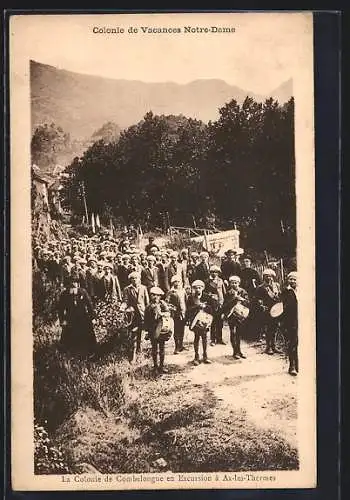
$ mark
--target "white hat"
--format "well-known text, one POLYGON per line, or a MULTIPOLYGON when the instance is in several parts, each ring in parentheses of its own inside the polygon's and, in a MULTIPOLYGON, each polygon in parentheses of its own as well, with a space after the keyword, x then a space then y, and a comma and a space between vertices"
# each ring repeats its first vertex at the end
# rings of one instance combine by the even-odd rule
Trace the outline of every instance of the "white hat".
POLYGON ((263 276, 271 276, 276 277, 276 274, 274 270, 268 268, 263 271, 263 276))
POLYGON ((195 280, 192 284, 192 287, 198 287, 205 288, 205 285, 203 281, 199 280, 195 280))
POLYGON ((216 265, 212 265, 209 270, 211 271, 209 272, 216 272, 220 273, 221 271, 221 269, 216 265))
POLYGON ((175 282, 181 282, 181 277, 178 275, 174 275, 171 279, 171 284, 175 282))
POLYGON ((290 272, 287 277, 288 278, 293 278, 297 279, 297 273, 296 271, 292 271, 294 272, 290 272))
POLYGON ((241 278, 240 277, 236 275, 231 275, 233 276, 230 276, 228 280, 232 282, 233 281, 239 282, 239 283, 241 282, 241 278))
POLYGON ((164 294, 163 290, 159 287, 152 287, 149 292, 152 295, 156 295, 163 296, 164 294))
POLYGON ((137 278, 139 278, 140 274, 138 272, 134 271, 132 272, 128 275, 128 279, 137 278))

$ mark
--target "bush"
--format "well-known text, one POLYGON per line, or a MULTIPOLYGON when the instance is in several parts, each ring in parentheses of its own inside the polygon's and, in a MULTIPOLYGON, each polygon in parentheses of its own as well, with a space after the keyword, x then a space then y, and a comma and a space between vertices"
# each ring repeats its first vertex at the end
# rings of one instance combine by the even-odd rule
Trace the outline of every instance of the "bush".
POLYGON ((57 306, 60 295, 62 291, 60 284, 50 281, 42 271, 38 270, 33 272, 32 291, 32 309, 34 324, 35 328, 43 323, 50 324, 54 322, 57 318, 57 306))
POLYGON ((70 469, 59 445, 56 445, 49 436, 44 426, 40 425, 35 421, 34 428, 34 442, 35 446, 34 457, 34 474, 65 474, 70 473, 70 469))
POLYGON ((97 363, 77 357, 72 357, 58 349, 57 341, 52 339, 50 344, 38 344, 34 353, 34 410, 36 418, 42 421, 47 420, 50 430, 56 429, 67 417, 75 412, 78 408, 87 406, 102 412, 107 415, 111 412, 117 414, 121 412, 125 401, 125 396, 128 391, 130 368, 129 363, 121 361, 117 362, 116 357, 112 354, 97 363))

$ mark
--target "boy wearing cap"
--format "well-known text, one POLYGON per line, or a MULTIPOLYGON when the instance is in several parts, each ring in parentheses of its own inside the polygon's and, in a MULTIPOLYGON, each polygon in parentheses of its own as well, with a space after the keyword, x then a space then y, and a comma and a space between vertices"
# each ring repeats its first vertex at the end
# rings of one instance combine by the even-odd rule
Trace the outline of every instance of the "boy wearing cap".
POLYGON ((212 316, 212 310, 210 306, 210 299, 204 292, 205 285, 203 281, 199 280, 195 280, 192 284, 191 293, 188 298, 186 306, 187 307, 186 314, 186 322, 189 324, 190 328, 194 333, 194 345, 195 357, 193 363, 196 367, 200 364, 199 351, 199 345, 200 339, 202 339, 203 357, 203 362, 206 364, 210 364, 207 353, 207 335, 211 324, 198 322, 194 323, 195 318, 200 311, 203 311, 212 316))
POLYGON ((219 277, 220 269, 217 265, 210 266, 210 271, 209 280, 206 282, 205 291, 210 298, 213 312, 213 321, 211 327, 211 345, 213 346, 216 344, 221 344, 226 345, 222 337, 223 321, 221 317, 221 309, 223 305, 226 292, 225 286, 223 280, 219 277))
POLYGON ((86 272, 86 288, 88 293, 92 300, 93 301, 95 301, 97 297, 98 292, 97 277, 96 275, 97 271, 97 263, 95 258, 91 257, 88 260, 88 268, 86 272))
POLYGON ((170 316, 169 308, 166 302, 162 300, 164 293, 159 287, 152 287, 150 290, 150 304, 145 308, 144 323, 144 328, 147 332, 152 346, 152 357, 155 372, 166 373, 169 371, 164 367, 165 351, 165 341, 168 339, 161 334, 161 329, 162 317, 166 314, 170 316))
POLYGON ((109 263, 106 263, 104 267, 104 275, 102 280, 103 288, 103 294, 105 299, 117 300, 121 300, 121 289, 119 283, 118 278, 112 274, 112 270, 113 266, 109 263))
POLYGON ((299 370, 298 361, 298 308, 297 285, 297 272, 292 272, 288 274, 287 281, 287 285, 283 291, 282 290, 281 298, 283 305, 283 311, 281 319, 287 341, 289 362, 289 375, 296 376, 299 370))
POLYGON ((185 290, 181 285, 181 276, 176 275, 171 278, 171 288, 167 296, 167 300, 171 306, 175 307, 172 314, 174 321, 174 334, 175 348, 174 355, 185 350, 183 343, 185 326, 186 308, 186 304, 187 296, 185 290))
POLYGON ((240 286, 241 279, 237 276, 230 276, 228 282, 228 286, 223 308, 223 314, 227 321, 230 329, 230 340, 233 350, 233 355, 234 359, 247 358, 242 352, 241 347, 242 325, 245 324, 232 313, 233 307, 239 303, 247 307, 249 306, 249 298, 247 292, 242 288, 240 286))
POLYGON ((196 268, 200 261, 198 252, 193 251, 190 255, 189 261, 187 264, 187 277, 190 285, 196 278, 195 277, 195 272, 196 268))
POLYGON ((262 328, 265 333, 266 339, 266 347, 265 352, 270 355, 278 352, 275 345, 275 341, 278 324, 278 319, 271 317, 270 312, 273 305, 280 301, 280 297, 281 291, 279 285, 275 280, 276 274, 273 269, 265 269, 263 272, 263 283, 256 289, 255 298, 257 302, 257 310, 260 311, 259 318, 262 324, 262 328))

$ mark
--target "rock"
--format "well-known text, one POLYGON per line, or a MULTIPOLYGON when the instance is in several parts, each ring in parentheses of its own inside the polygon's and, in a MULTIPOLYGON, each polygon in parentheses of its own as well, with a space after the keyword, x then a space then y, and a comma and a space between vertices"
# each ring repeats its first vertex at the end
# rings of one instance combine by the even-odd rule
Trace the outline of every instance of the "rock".
POLYGON ((168 465, 165 459, 161 457, 162 458, 159 458, 153 462, 152 461, 152 466, 155 467, 162 468, 162 469, 168 466, 168 465))
POLYGON ((77 467, 80 473, 95 474, 100 474, 102 473, 98 470, 92 465, 88 463, 81 463, 77 465, 77 467))

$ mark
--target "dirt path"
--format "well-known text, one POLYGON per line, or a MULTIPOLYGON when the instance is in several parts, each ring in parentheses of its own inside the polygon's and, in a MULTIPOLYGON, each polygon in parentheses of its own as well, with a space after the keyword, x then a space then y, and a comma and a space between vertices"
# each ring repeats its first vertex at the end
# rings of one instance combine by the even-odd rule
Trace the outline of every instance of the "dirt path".
POLYGON ((174 345, 172 340, 167 343, 165 360, 169 373, 157 377, 153 374, 149 342, 144 342, 144 352, 132 367, 127 364, 120 366, 112 362, 107 366, 99 367, 103 372, 92 373, 89 387, 93 387, 101 373, 105 373, 105 382, 110 385, 109 394, 111 398, 118 387, 122 398, 105 413, 90 407, 82 407, 57 430, 57 437, 74 464, 88 463, 105 473, 155 472, 165 470, 176 472, 193 472, 261 470, 295 470, 298 466, 298 449, 296 435, 297 411, 297 391, 298 377, 291 377, 287 372, 288 365, 285 356, 277 354, 271 356, 264 354, 264 344, 249 345, 242 341, 242 350, 248 359, 234 360, 228 339, 229 331, 224 327, 224 339, 227 344, 209 347, 208 353, 212 364, 193 365, 193 345, 191 332, 187 332, 184 343, 189 349, 177 355, 173 355, 174 345), (115 366, 119 370, 117 378, 112 377, 115 366), (129 375, 125 376, 124 369, 129 369, 129 375), (120 386, 113 385, 119 380, 120 386))
POLYGON ((224 326, 224 341, 228 344, 224 345, 209 346, 208 351, 212 364, 208 365, 202 363, 197 367, 192 367, 193 351, 191 332, 187 331, 185 339, 188 350, 177 355, 173 355, 173 346, 170 341, 167 347, 166 361, 170 367, 187 365, 189 369, 183 370, 178 373, 165 375, 169 382, 179 383, 184 381, 196 387, 207 387, 212 391, 219 403, 216 408, 216 413, 229 414, 231 410, 243 410, 249 419, 262 429, 273 429, 286 439, 292 446, 297 447, 296 431, 297 413, 296 396, 298 379, 288 374, 288 362, 285 356, 281 354, 276 354, 271 356, 264 354, 264 344, 250 345, 242 341, 242 350, 248 359, 237 360, 233 359, 231 346, 229 342, 229 329, 224 326))

